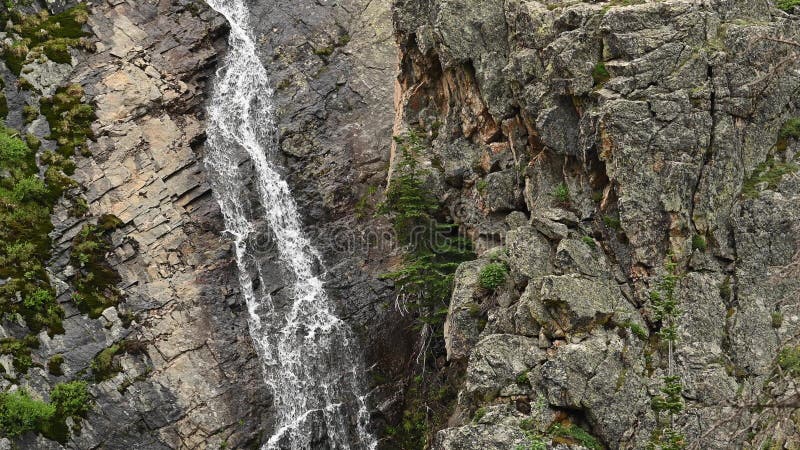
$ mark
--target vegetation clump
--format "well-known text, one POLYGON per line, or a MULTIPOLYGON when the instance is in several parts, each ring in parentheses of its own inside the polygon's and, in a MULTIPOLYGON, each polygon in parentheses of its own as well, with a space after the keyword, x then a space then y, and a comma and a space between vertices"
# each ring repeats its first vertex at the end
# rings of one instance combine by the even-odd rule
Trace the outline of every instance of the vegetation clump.
POLYGON ((59 354, 53 356, 49 359, 47 364, 48 370, 50 374, 58 376, 63 375, 62 365, 64 361, 63 355, 59 354))
POLYGON ((37 432, 50 439, 63 443, 67 441, 70 434, 65 420, 69 417, 77 418, 84 417, 89 410, 92 401, 88 391, 88 387, 85 381, 73 381, 65 383, 57 383, 51 391, 49 403, 32 398, 26 391, 21 389, 13 392, 6 392, 0 393, 0 435, 11 438, 30 432, 37 432))
MULTIPOLYGON (((50 241, 49 234, 52 229, 50 214, 54 204, 64 186, 57 180, 40 178, 34 151, 12 129, 0 129, 0 279, 7 280, 0 288, 0 312, 7 314, 20 314, 34 334, 45 328, 51 335, 62 332, 63 311, 56 301, 45 266, 50 256, 50 241)), ((61 171, 57 166, 52 171, 61 171)))
POLYGON ((744 182, 742 189, 742 195, 746 198, 754 198, 758 197, 760 191, 758 186, 765 185, 767 189, 775 190, 785 174, 786 175, 797 172, 800 168, 798 165, 792 162, 785 162, 777 160, 771 156, 763 163, 759 164, 753 172, 749 179, 744 182))
POLYGON ((705 252, 707 248, 707 242, 705 238, 701 235, 693 235, 691 240, 693 250, 697 250, 701 252, 705 252))
MULTIPOLYGON (((785 139, 792 138, 796 139, 800 139, 800 117, 795 117, 786 121, 781 128, 779 135, 780 138, 785 139)), ((800 0, 796 0, 796 4, 800 4, 800 0)))
POLYGON ((467 240, 457 235, 457 227, 451 223, 440 221, 437 217, 440 207, 439 202, 425 185, 422 172, 416 160, 424 149, 422 136, 412 131, 396 138, 401 155, 393 178, 386 192, 386 199, 378 206, 378 213, 389 217, 398 240, 406 251, 403 266, 399 269, 383 276, 395 282, 396 289, 405 306, 417 312, 418 318, 422 323, 433 327, 439 335, 452 290, 455 271, 459 264, 475 257, 467 240))
POLYGON ((592 77, 594 81, 595 86, 601 86, 612 78, 606 67, 604 62, 598 62, 594 67, 592 71, 592 77))
POLYGON ((96 381, 100 382, 111 378, 112 376, 120 371, 120 367, 117 361, 113 360, 115 356, 122 351, 122 346, 119 344, 113 344, 100 352, 94 357, 90 363, 90 367, 93 376, 96 381))
POLYGON ((29 394, 23 390, 16 390, 18 391, 0 393, 0 428, 6 437, 15 437, 28 432, 43 430, 55 415, 56 411, 56 407, 45 402, 31 398, 29 394))
POLYGON ((82 102, 84 91, 79 84, 71 84, 57 89, 53 97, 43 97, 40 101, 41 112, 46 118, 50 126, 51 132, 49 138, 57 142, 59 146, 58 153, 65 157, 71 157, 78 151, 88 156, 88 150, 85 144, 88 139, 94 137, 90 127, 96 117, 93 106, 82 102))
POLYGON ((791 12, 795 7, 800 6, 800 0, 777 0, 775 3, 778 8, 782 10, 787 12, 791 12))
POLYGON ((668 352, 667 358, 668 366, 666 375, 662 377, 661 394, 654 396, 651 401, 651 406, 657 415, 657 425, 648 444, 648 450, 677 450, 685 447, 685 437, 674 428, 674 417, 683 410, 684 405, 682 393, 683 389, 680 376, 675 373, 675 359, 674 354, 677 337, 678 321, 682 313, 679 307, 679 300, 676 293, 676 289, 680 278, 677 272, 677 265, 671 256, 665 264, 665 273, 658 282, 655 290, 651 291, 650 298, 656 320, 660 321, 659 338, 667 342, 668 352))
POLYGON ((11 39, 3 44, 2 50, 4 60, 8 68, 17 76, 21 74, 22 66, 38 58, 43 55, 57 63, 71 63, 69 48, 88 45, 82 39, 86 34, 82 28, 88 19, 88 10, 86 4, 80 4, 59 14, 52 15, 45 9, 35 14, 27 15, 14 10, 0 18, 0 26, 4 26, 3 30, 11 35, 11 39))
POLYGON ((571 202, 571 198, 568 186, 564 183, 561 183, 557 186, 556 186, 551 194, 556 201, 558 203, 562 205, 567 205, 571 202))
POLYGON ((790 346, 781 350, 778 357, 778 364, 784 372, 793 377, 800 377, 800 346, 790 346))
POLYGON ((578 444, 590 450, 604 450, 603 445, 593 436, 584 429, 577 425, 570 423, 556 423, 550 428, 549 433, 553 438, 553 443, 570 444, 578 444))
POLYGON ((89 410, 91 398, 88 392, 88 384, 84 381, 71 381, 69 382, 56 384, 50 394, 51 401, 55 406, 60 416, 69 417, 83 417, 89 410))
POLYGON ((386 427, 387 437, 394 447, 404 449, 424 448, 429 438, 447 419, 451 412, 449 406, 455 399, 453 386, 439 369, 424 367, 436 362, 437 357, 444 353, 443 326, 454 283, 455 271, 461 263, 474 258, 469 241, 458 234, 458 227, 443 218, 439 201, 425 185, 425 173, 419 166, 417 160, 425 150, 424 138, 417 132, 411 131, 396 138, 399 159, 391 181, 385 193, 385 200, 377 207, 377 213, 388 217, 399 243, 404 250, 403 262, 398 269, 383 276, 394 281, 398 304, 413 314, 423 337, 428 343, 420 363, 423 368, 406 391, 403 418, 399 426, 386 427))
POLYGON ((489 290, 495 290, 504 283, 508 275, 508 270, 503 263, 490 263, 481 270, 479 274, 479 285, 483 288, 489 290))
POLYGON ((75 289, 72 298, 79 310, 93 318, 99 317, 106 308, 117 305, 121 298, 121 294, 116 286, 120 279, 119 275, 106 261, 105 256, 111 246, 110 234, 123 223, 113 215, 104 215, 99 218, 97 225, 85 225, 74 239, 70 260, 77 270, 72 280, 75 289))

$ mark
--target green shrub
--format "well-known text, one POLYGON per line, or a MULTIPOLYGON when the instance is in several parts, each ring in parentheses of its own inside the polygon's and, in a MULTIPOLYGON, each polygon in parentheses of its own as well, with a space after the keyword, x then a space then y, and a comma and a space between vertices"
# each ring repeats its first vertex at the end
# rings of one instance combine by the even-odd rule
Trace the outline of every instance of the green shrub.
POLYGON ((621 223, 620 219, 612 216, 606 215, 604 216, 603 217, 603 222, 606 227, 610 229, 617 230, 617 231, 621 230, 621 223))
POLYGON ((484 407, 479 407, 475 412, 473 420, 474 422, 478 422, 486 415, 487 411, 488 410, 484 407))
POLYGON ((692 248, 693 250, 697 250, 701 252, 705 252, 707 248, 707 244, 706 240, 703 236, 699 235, 693 235, 692 240, 692 248))
POLYGON ((453 286, 455 272, 459 264, 474 258, 469 241, 459 236, 455 225, 438 221, 436 216, 440 208, 438 201, 424 183, 424 173, 418 166, 417 157, 425 151, 423 137, 412 131, 396 138, 400 156, 394 175, 386 192, 386 199, 378 207, 378 214, 388 216, 399 241, 406 252, 402 268, 382 276, 394 281, 396 294, 404 299, 407 307, 416 311, 421 324, 432 325, 438 334, 445 317, 453 286))
POLYGON ((771 324, 773 328, 777 329, 781 328, 781 327, 783 323, 783 314, 779 311, 775 311, 771 313, 771 324))
POLYGON ((562 183, 556 186, 551 194, 554 199, 559 203, 563 205, 569 204, 571 200, 570 199, 570 193, 566 183, 562 183))
POLYGON ((778 365, 788 374, 795 377, 800 377, 800 346, 790 346, 781 350, 778 357, 778 365))
POLYGON ((98 353, 92 360, 90 363, 90 368, 96 381, 103 381, 110 378, 120 370, 119 364, 114 361, 114 357, 120 352, 121 348, 120 344, 115 344, 98 353))
POLYGON ((47 364, 48 370, 50 374, 58 376, 63 375, 62 365, 64 361, 63 355, 59 354, 56 354, 49 359, 47 364))
POLYGON ((495 290, 504 283, 508 275, 508 270, 504 264, 500 263, 490 263, 482 268, 479 274, 479 283, 480 287, 490 290, 495 290))
POLYGON ((599 86, 610 80, 611 77, 603 62, 598 62, 594 67, 592 71, 592 77, 596 86, 599 86))
POLYGON ((54 416, 56 409, 53 405, 37 400, 33 399, 23 390, 19 390, 11 393, 8 392, 0 394, 0 428, 2 428, 3 434, 8 437, 14 437, 28 432, 41 430, 46 423, 54 416))
POLYGON ((529 384, 529 377, 528 372, 524 372, 519 374, 518 374, 515 379, 516 384, 525 385, 529 384))
POLYGON ((59 383, 55 385, 50 394, 51 401, 55 406, 60 415, 65 416, 83 416, 89 411, 91 398, 88 392, 86 381, 72 381, 65 383, 59 383))
POLYGON ((592 237, 588 236, 583 236, 581 239, 583 243, 584 243, 589 247, 592 249, 596 249, 597 245, 595 241, 592 237))
POLYGON ((800 6, 800 0, 777 0, 775 3, 778 8, 784 11, 790 12, 794 7, 799 6, 800 6))
POLYGON ((550 428, 549 433, 555 438, 565 438, 575 444, 578 444, 591 450, 602 450, 605 448, 597 439, 582 428, 574 424, 566 424, 556 423, 550 428))
POLYGON ((776 189, 783 177, 785 175, 797 172, 800 168, 792 162, 783 162, 776 159, 770 155, 765 162, 758 165, 748 179, 743 183, 742 194, 745 198, 756 198, 759 194, 759 186, 765 184, 767 188, 772 190, 776 189))

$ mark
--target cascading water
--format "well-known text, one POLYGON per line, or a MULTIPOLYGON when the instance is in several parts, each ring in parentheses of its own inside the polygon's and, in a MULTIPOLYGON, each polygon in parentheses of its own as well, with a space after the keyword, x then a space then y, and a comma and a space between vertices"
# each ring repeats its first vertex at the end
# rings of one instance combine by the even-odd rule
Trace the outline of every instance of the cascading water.
POLYGON ((272 393, 276 417, 273 434, 263 448, 268 449, 375 449, 376 442, 367 429, 369 417, 363 394, 363 368, 350 329, 333 312, 333 307, 314 268, 320 262, 316 251, 304 235, 295 202, 273 161, 276 151, 276 134, 273 118, 272 93, 265 68, 259 59, 249 28, 249 12, 243 0, 208 0, 208 5, 226 17, 230 25, 229 52, 216 77, 214 92, 208 110, 208 154, 205 161, 212 179, 214 194, 221 207, 227 230, 234 237, 241 289, 248 305, 250 334, 262 359, 265 381, 272 393), (258 244, 265 239, 264 233, 269 233, 267 239, 275 244, 282 274, 287 280, 279 302, 269 291, 268 271, 274 269, 258 244))

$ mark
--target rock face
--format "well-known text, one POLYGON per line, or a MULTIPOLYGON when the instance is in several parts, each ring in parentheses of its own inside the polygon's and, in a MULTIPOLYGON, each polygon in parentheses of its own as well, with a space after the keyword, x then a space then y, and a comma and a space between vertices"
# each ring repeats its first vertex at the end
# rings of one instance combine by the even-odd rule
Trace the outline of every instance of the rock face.
MULTIPOLYGON (((21 385, 36 395, 45 396, 54 383, 84 377, 98 354, 111 347, 114 368, 108 379, 89 382, 93 404, 78 433, 73 433, 63 448, 239 448, 259 444, 262 425, 269 422, 269 398, 263 384, 260 365, 247 332, 247 313, 238 294, 238 282, 230 245, 222 233, 222 219, 203 172, 204 106, 208 79, 224 43, 224 22, 200 3, 149 1, 100 2, 90 7, 87 27, 91 32, 94 52, 73 52, 73 64, 38 63, 23 73, 45 96, 67 82, 83 85, 86 103, 94 105, 97 119, 92 126, 94 138, 89 144, 90 156, 77 156, 74 178, 88 203, 88 213, 78 219, 69 213, 66 199, 54 209, 54 257, 49 270, 60 294, 59 300, 65 310, 64 334, 39 334, 41 346, 33 352, 33 359, 42 366, 31 368, 21 385), (120 276, 119 288, 124 301, 93 319, 75 309, 68 284, 75 271, 70 258, 73 239, 83 227, 105 214, 113 214, 123 222, 112 234, 107 260, 120 276), (63 354, 62 374, 54 375, 46 369, 48 358, 63 354)), ((20 437, 19 448, 62 448, 56 442, 31 434, 20 437)), ((27 130, 46 138, 47 126, 40 117, 27 130)))
MULTIPOLYGON (((373 420, 377 432, 385 427, 384 416, 394 414, 402 403, 398 392, 412 361, 418 333, 411 329, 409 320, 392 307, 393 297, 389 284, 378 276, 387 271, 396 253, 384 222, 374 218, 375 207, 385 186, 390 154, 394 116, 393 93, 396 73, 397 51, 393 36, 389 1, 350 0, 342 2, 280 0, 267 2, 248 2, 261 55, 275 89, 274 98, 280 153, 286 176, 306 224, 306 231, 321 254, 326 272, 326 290, 339 307, 338 315, 360 336, 366 362, 376 386, 372 393, 372 402, 380 411, 373 420)), ((276 270, 274 290, 279 292, 282 282, 276 270)))
POLYGON ((658 420, 650 405, 667 371, 668 357, 656 334, 661 328, 650 294, 666 274, 665 260, 674 259, 680 276, 676 292, 681 304, 674 361, 683 384, 684 411, 675 416, 675 428, 684 434, 690 448, 732 448, 770 446, 792 448, 800 442, 797 405, 783 389, 796 382, 777 364, 781 350, 796 345, 800 327, 796 299, 800 243, 796 134, 786 130, 798 111, 800 20, 765 1, 687 1, 575 3, 524 1, 434 1, 396 0, 393 20, 401 54, 396 131, 418 128, 429 136, 429 160, 438 161, 441 196, 480 250, 503 251, 511 282, 490 296, 475 286, 480 263, 467 263, 458 271, 445 336, 449 360, 466 361, 466 378, 448 428, 438 433, 433 448, 510 448, 527 439, 555 439, 552 424, 579 424, 610 448, 644 448, 658 420), (535 430, 526 420, 537 420, 537 401, 554 421, 535 430), (487 314, 483 319, 465 314, 467 304, 487 314))
MULTIPOLYGON (((444 423, 441 430, 427 429, 429 447, 437 449, 590 448, 644 449, 663 420, 651 408, 671 367, 681 377, 683 410, 673 419, 688 448, 795 448, 800 446, 797 369, 785 355, 800 346, 800 197, 800 102, 800 19, 764 0, 562 2, 521 0, 250 1, 251 20, 275 93, 280 160, 324 265, 327 291, 362 342, 372 381, 373 426, 379 437, 429 423, 444 423), (420 164, 432 174, 427 181, 448 216, 471 240, 478 256, 457 270, 436 366, 449 382, 438 393, 445 420, 424 410, 403 414, 417 385, 414 371, 425 365, 430 336, 420 335, 383 274, 402 264, 402 254, 386 221, 374 215, 398 158, 391 136, 418 129, 426 141, 420 164), (672 365, 652 294, 669 274, 667 261, 674 261, 680 307, 672 365), (481 273, 491 264, 505 266, 507 278, 492 289, 482 286, 481 273)), ((63 334, 40 333, 27 375, 16 380, 12 355, 0 355, 5 389, 16 385, 45 400, 54 383, 95 376, 98 358, 111 348, 112 373, 89 384, 94 405, 64 446, 29 432, 12 443, 21 448, 255 448, 271 425, 270 400, 250 338, 230 247, 203 168, 204 104, 218 53, 224 52, 224 22, 197 1, 116 0, 91 4, 88 21, 94 52, 71 50, 72 65, 39 59, 22 69, 31 89, 15 89, 16 78, 4 69, 9 125, 43 138, 43 149, 54 147, 44 115, 25 121, 23 106, 69 83, 79 83, 96 112, 89 156, 77 156, 73 194, 86 197, 88 214, 76 218, 66 197, 53 210, 53 257, 48 269, 66 314, 63 334), (105 259, 117 271, 122 302, 94 319, 79 311, 72 300, 73 242, 83 228, 108 213, 120 218, 105 259), (63 355, 62 375, 46 369, 55 355, 63 355)), ((278 267, 267 277, 279 293, 283 281, 278 267)), ((1 337, 11 336, 17 324, 4 318, 1 337)), ((380 448, 412 448, 386 438, 380 448)), ((71 2, 46 2, 55 13, 71 2)))

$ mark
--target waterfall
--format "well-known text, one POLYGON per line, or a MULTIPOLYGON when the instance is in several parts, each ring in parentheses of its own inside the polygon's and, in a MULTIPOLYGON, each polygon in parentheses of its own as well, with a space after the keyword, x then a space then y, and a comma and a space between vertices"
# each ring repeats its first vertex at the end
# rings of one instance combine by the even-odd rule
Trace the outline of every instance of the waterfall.
POLYGON ((258 57, 249 26, 249 12, 243 0, 208 0, 209 5, 224 16, 230 24, 229 51, 217 74, 208 112, 208 153, 205 159, 215 196, 222 210, 227 231, 234 239, 241 288, 249 312, 249 330, 263 364, 264 379, 273 396, 275 415, 271 436, 263 448, 268 449, 375 449, 376 441, 367 430, 369 418, 363 394, 364 370, 355 340, 347 325, 334 315, 334 307, 315 268, 321 265, 319 255, 303 233, 296 203, 274 160, 277 152, 273 97, 266 70, 258 57), (271 293, 269 272, 274 273, 277 265, 285 284, 280 294, 271 293), (266 240, 274 245, 273 251, 265 252, 262 245, 266 240), (278 262, 269 260, 268 254, 277 254, 278 262))

